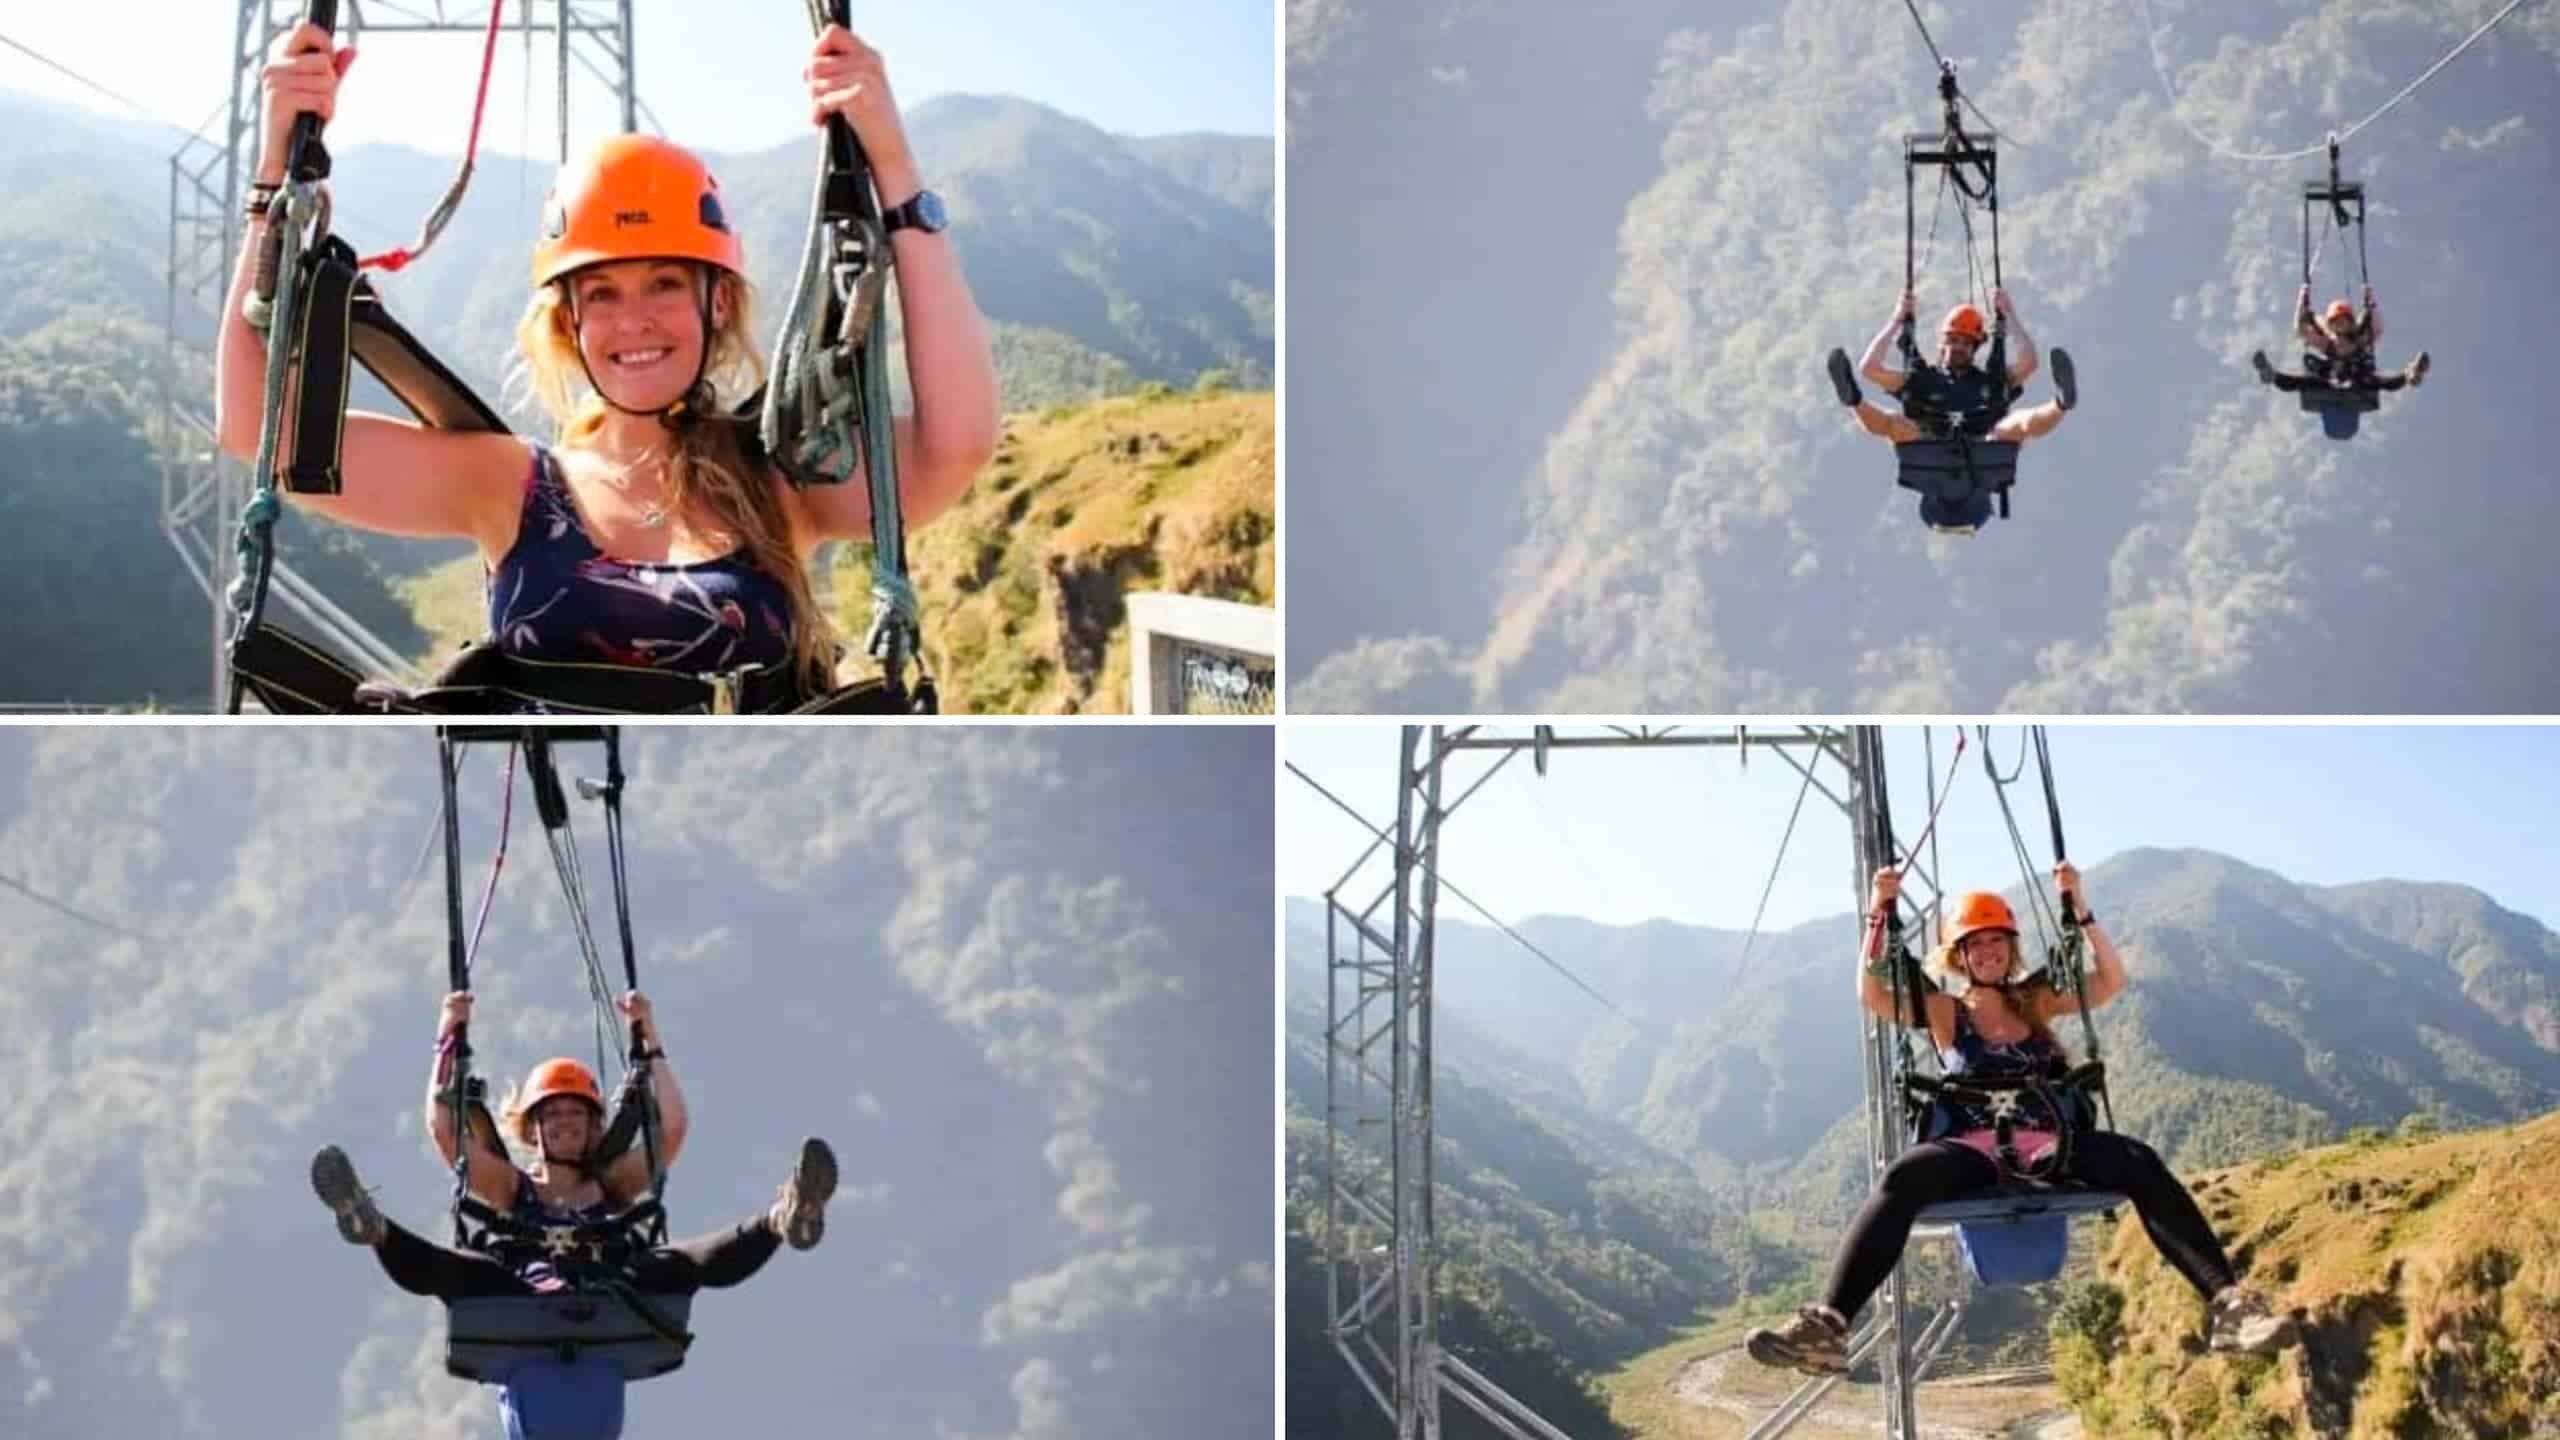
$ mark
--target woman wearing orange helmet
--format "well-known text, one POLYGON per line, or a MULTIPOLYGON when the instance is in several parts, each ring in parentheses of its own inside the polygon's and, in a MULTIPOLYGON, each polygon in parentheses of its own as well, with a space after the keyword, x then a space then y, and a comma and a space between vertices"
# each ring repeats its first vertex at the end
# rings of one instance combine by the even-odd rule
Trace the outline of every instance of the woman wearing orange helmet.
MULTIPOLYGON (((870 536, 865 483, 795 488, 745 443, 749 427, 728 413, 762 382, 741 243, 716 179, 699 158, 665 140, 624 134, 607 140, 561 173, 545 206, 531 271, 532 297, 516 328, 521 380, 559 426, 555 444, 530 447, 512 435, 430 429, 401 418, 353 413, 344 427, 339 493, 285 495, 304 507, 365 530, 476 541, 486 573, 492 643, 516 659, 655 667, 698 675, 770 672, 812 695, 832 689, 839 642, 807 572, 819 544, 870 536)), ((878 53, 840 27, 828 27, 804 70, 814 125, 839 115, 853 127, 872 165, 894 256, 914 412, 893 424, 903 511, 912 526, 948 508, 994 451, 1000 419, 991 343, 946 236, 941 201, 924 188, 878 53)), ((258 186, 281 182, 288 132, 298 113, 329 114, 354 50, 332 51, 329 33, 307 23, 285 38, 264 74, 265 127, 258 186)), ((218 359, 217 432, 227 454, 255 456, 263 402, 264 339, 241 316, 259 218, 225 309, 218 359)))
MULTIPOLYGON (((2069 1065, 2051 1023, 2082 1008, 2079 995, 2062 992, 2045 975, 2023 976, 2015 915, 2001 896, 1986 891, 1963 895, 1951 907, 1929 966, 1938 982, 1898 1017, 1884 941, 1886 919, 1897 901, 1899 873, 1888 866, 1875 874, 1859 983, 1860 1002, 1870 1013, 1929 1031, 1948 1075, 2035 1074, 2057 1078, 2069 1065)), ((1994 1120, 1977 1106, 1941 1101, 1950 1112, 1947 1133, 1912 1146, 1885 1171, 1843 1239, 1822 1302, 1803 1307, 1785 1327, 1750 1331, 1745 1347, 1763 1363, 1831 1374, 1844 1372, 1847 1335, 1860 1308, 1898 1265, 1910 1228, 1924 1207, 1988 1191, 2005 1176, 1994 1120)), ((2157 1249, 2209 1303, 2211 1349, 2265 1354, 2295 1339, 2294 1323, 2238 1282, 2229 1258, 2187 1190, 2149 1146, 2107 1131, 2075 1129, 2062 1149, 2054 1116, 2011 1127, 2009 1153, 2033 1166, 2053 1152, 2069 1180, 2127 1196, 2157 1249)), ((2084 988, 2090 1009, 2112 1001, 2127 985, 2121 955, 2088 908, 2077 869, 2066 862, 2054 871, 2066 907, 2077 914, 2096 961, 2084 988)))
MULTIPOLYGON (((646 1196, 653 1186, 647 1157, 632 1147, 606 1157, 595 1152, 606 1131, 606 1104, 595 1074, 582 1063, 565 1057, 543 1061, 527 1073, 496 1119, 474 1104, 467 1127, 467 1187, 472 1197, 526 1231, 590 1225, 611 1219, 646 1196), (500 1137, 501 1130, 526 1157, 520 1166, 500 1137)), ((369 1247, 392 1282, 408 1292, 447 1300, 548 1293, 570 1284, 546 1253, 503 1260, 494 1255, 440 1247, 388 1219, 374 1203, 343 1149, 329 1145, 315 1155, 311 1172, 314 1190, 333 1213, 342 1238, 369 1247)), ((624 1277, 642 1295, 682 1294, 737 1285, 758 1272, 784 1242, 804 1251, 819 1243, 838 1174, 834 1153, 822 1138, 806 1139, 772 1207, 732 1227, 633 1256, 624 1277)), ((531 1357, 502 1385, 501 1406, 511 1433, 619 1434, 623 1377, 610 1363, 531 1357)), ((652 1059, 652 1090, 660 1119, 656 1158, 661 1169, 673 1166, 689 1129, 687 1110, 646 998, 634 990, 616 1002, 652 1059)), ((472 995, 459 991, 443 999, 426 1106, 429 1133, 448 1169, 458 1160, 454 1118, 447 1093, 458 1042, 472 1010, 472 995)))
POLYGON ((2287 392, 2322 386, 2393 391, 2422 383, 2432 363, 2428 352, 2421 350, 2407 366, 2385 375, 2375 369, 2382 323, 2372 286, 2363 288, 2364 312, 2360 320, 2351 301, 2340 297, 2315 316, 2311 304, 2311 287, 2306 284, 2298 292, 2295 319, 2297 333, 2306 346, 2303 374, 2275 370, 2263 350, 2253 352, 2252 363, 2260 381, 2287 392))

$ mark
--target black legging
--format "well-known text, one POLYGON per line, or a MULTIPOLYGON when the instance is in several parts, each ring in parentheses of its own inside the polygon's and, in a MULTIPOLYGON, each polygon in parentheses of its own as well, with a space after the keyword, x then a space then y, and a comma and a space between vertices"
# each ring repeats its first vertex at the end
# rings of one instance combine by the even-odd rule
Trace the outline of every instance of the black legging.
MULTIPOLYGON (((1929 1204, 1966 1198, 1994 1187, 1999 1177, 1995 1163, 1981 1153, 1948 1139, 1919 1143, 1893 1161, 1853 1223, 1836 1257, 1824 1302, 1850 1322, 1898 1263, 1915 1218, 1929 1204)), ((2227 1256, 2187 1189, 2149 1146, 2115 1133, 2092 1131, 2073 1136, 2069 1176, 2091 1188, 2125 1194, 2161 1255, 2207 1298, 2235 1280, 2227 1256)))
POLYGON ((2343 383, 2346 388, 2397 391, 2409 383, 2406 372, 2376 373, 2370 361, 2357 368, 2363 373, 2350 374, 2343 382, 2336 378, 2339 368, 2317 356, 2305 353, 2305 372, 2297 374, 2280 370, 2269 370, 2269 381, 2275 388, 2290 393, 2308 389, 2324 389, 2343 383))
MULTIPOLYGON (((645 1294, 691 1294, 699 1289, 732 1287, 756 1273, 775 1253, 781 1237, 761 1214, 728 1230, 645 1252, 631 1270, 634 1287, 645 1294)), ((410 1293, 448 1300, 537 1293, 513 1270, 489 1255, 443 1247, 429 1242, 386 1218, 385 1236, 374 1252, 392 1282, 410 1293)))

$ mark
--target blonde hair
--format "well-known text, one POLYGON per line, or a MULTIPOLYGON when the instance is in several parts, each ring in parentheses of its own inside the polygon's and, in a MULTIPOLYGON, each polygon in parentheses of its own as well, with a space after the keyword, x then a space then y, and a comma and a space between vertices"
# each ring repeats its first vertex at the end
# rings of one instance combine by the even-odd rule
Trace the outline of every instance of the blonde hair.
MULTIPOLYGON (((668 506, 678 514, 697 502, 738 539, 755 565, 782 584, 791 614, 791 659, 805 687, 819 691, 831 687, 838 646, 837 636, 802 563, 793 519, 762 465, 750 466, 741 437, 742 423, 728 417, 718 398, 722 393, 750 394, 765 382, 765 363, 752 344, 752 289, 741 277, 705 266, 727 314, 705 338, 704 388, 708 393, 702 412, 672 435, 674 448, 668 464, 668 506)), ((581 362, 568 288, 577 281, 575 273, 535 290, 515 331, 523 383, 557 425, 559 446, 572 447, 594 435, 606 421, 608 406, 592 387, 581 362)))

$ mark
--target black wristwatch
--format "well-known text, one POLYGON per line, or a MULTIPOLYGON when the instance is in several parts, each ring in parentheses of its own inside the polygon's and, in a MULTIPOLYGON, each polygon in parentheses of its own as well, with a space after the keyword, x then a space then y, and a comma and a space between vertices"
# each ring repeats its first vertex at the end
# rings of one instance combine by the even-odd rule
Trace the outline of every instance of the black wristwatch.
POLYGON ((942 233, 948 226, 947 212, 942 198, 931 189, 923 189, 903 203, 889 208, 882 215, 884 233, 895 234, 898 230, 913 228, 929 234, 942 233))

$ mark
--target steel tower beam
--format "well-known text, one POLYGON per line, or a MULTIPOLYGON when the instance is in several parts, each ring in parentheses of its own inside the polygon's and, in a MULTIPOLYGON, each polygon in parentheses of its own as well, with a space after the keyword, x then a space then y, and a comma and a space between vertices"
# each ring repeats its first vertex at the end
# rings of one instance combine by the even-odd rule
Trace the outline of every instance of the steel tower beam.
MULTIPOLYGON (((1443 834, 1454 813, 1511 760, 1527 753, 1542 777, 1553 754, 1570 750, 1716 748, 1771 751, 1852 821, 1854 912, 1863 915, 1870 875, 1883 863, 1889 830, 1881 728, 1810 725, 1771 732, 1630 726, 1563 735, 1554 727, 1402 727, 1394 830, 1377 836, 1326 894, 1327 946, 1325 1212, 1328 1328, 1338 1353, 1394 1426, 1397 1440, 1439 1440, 1442 1397, 1454 1398, 1512 1440, 1572 1440, 1565 1433, 1439 1345, 1435 1284, 1439 1254, 1432 1190, 1433 1137, 1431 1000, 1443 834), (1445 770, 1453 758, 1475 751, 1494 761, 1453 799, 1445 799, 1445 770), (1345 890, 1383 846, 1388 851, 1389 879, 1375 893, 1345 890), (1383 1171, 1368 1157, 1382 1136, 1388 1144, 1383 1171)), ((1859 1350, 1877 1354, 1885 1379, 1888 1435, 1894 1440, 1916 1437, 1911 1388, 1953 1329, 1962 1302, 1951 1302, 1914 1327, 1897 1268, 1878 1316, 1860 1331, 1859 1350)), ((1879 1170, 1899 1147, 1900 1115, 1893 1026, 1876 1019, 1861 1035, 1872 1161, 1879 1170)), ((1811 1380, 1751 1434, 1778 1435, 1801 1419, 1833 1382, 1811 1380)), ((1911 864, 1905 894, 1933 920, 1939 907, 1934 862, 1896 853, 1911 864)))

